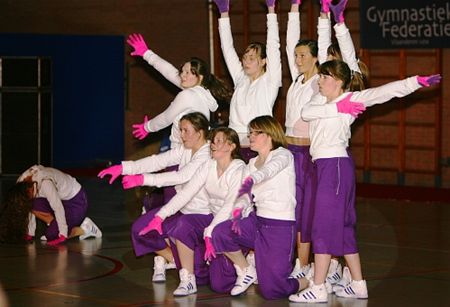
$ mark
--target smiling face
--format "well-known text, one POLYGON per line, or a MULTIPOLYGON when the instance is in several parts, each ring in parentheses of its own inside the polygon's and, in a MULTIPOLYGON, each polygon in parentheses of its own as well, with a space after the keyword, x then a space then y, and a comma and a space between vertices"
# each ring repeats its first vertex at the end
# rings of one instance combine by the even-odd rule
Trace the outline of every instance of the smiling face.
POLYGON ((202 76, 198 76, 193 73, 191 69, 191 65, 190 62, 186 62, 182 67, 180 72, 181 86, 184 88, 190 88, 200 84, 202 79, 202 76))
POLYGON ((295 58, 295 63, 298 69, 300 74, 303 74, 314 71, 316 66, 317 61, 317 57, 314 57, 311 53, 310 48, 306 45, 301 45, 297 47, 296 46, 294 54, 295 58))
POLYGON ((191 122, 187 120, 181 120, 180 123, 180 132, 184 147, 188 149, 193 149, 199 147, 199 144, 201 144, 203 139, 202 132, 198 131, 197 132, 191 122))
POLYGON ((216 160, 226 159, 230 159, 233 151, 236 146, 236 145, 228 141, 224 133, 222 132, 217 132, 217 133, 212 140, 211 145, 211 153, 212 157, 216 160))

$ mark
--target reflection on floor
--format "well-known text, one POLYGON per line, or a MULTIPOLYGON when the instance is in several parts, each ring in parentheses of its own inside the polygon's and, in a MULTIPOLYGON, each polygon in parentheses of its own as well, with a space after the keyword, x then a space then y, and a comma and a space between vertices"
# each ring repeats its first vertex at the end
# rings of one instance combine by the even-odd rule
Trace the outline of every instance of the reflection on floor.
MULTIPOLYGON (((140 207, 136 191, 123 192, 118 182, 111 186, 94 178, 81 178, 80 182, 85 186, 90 200, 89 216, 99 225, 103 232, 103 238, 81 241, 74 239, 59 247, 50 247, 38 240, 31 244, 21 245, 0 245, 0 281, 11 306, 151 306, 155 305, 172 306, 302 306, 286 300, 266 301, 259 295, 257 286, 252 286, 246 294, 235 298, 214 293, 207 286, 199 287, 198 294, 176 299, 172 294, 179 282, 176 270, 168 271, 166 283, 160 284, 151 283, 153 256, 136 258, 131 247, 129 233, 131 222, 140 214, 140 207)), ((330 294, 328 303, 321 306, 448 306, 447 294, 450 289, 450 204, 426 202, 420 203, 401 201, 358 199, 358 235, 364 275, 368 282, 369 300, 340 299, 330 294)), ((1 194, 13 183, 15 178, 0 178, 1 194)), ((6 306, 0 297, 0 306, 6 306)))

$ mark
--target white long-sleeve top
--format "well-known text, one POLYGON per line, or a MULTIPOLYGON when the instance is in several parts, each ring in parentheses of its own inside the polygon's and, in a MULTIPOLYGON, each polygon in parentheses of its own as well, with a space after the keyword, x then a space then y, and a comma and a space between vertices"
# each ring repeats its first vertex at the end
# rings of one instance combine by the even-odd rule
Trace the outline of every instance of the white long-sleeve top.
POLYGON ((128 175, 143 174, 144 178, 144 182, 143 185, 150 186, 156 186, 158 187, 175 185, 176 192, 179 192, 187 182, 191 179, 198 168, 210 158, 210 144, 207 142, 193 154, 191 149, 187 149, 183 146, 173 148, 165 152, 134 161, 122 161, 122 175, 128 175), (174 171, 161 173, 150 174, 176 164, 179 164, 178 171, 174 171))
MULTIPOLYGON (((351 131, 350 127, 354 120, 351 115, 337 112, 336 102, 346 97, 351 92, 346 92, 327 104, 326 97, 320 95, 316 95, 311 103, 304 107, 302 114, 303 119, 310 122, 310 129, 311 141, 310 152, 313 161, 321 158, 344 157, 348 157, 347 152, 348 142, 351 136, 351 131)), ((391 82, 381 86, 360 91, 354 91, 350 101, 363 103, 367 107, 377 104, 381 104, 390 100, 395 97, 403 97, 415 91, 421 87, 417 81, 417 77, 411 77, 402 80, 391 82)))
MULTIPOLYGON (((55 217, 59 230, 59 234, 68 237, 68 228, 63 205, 61 200, 71 200, 80 191, 81 186, 75 178, 56 169, 39 165, 34 165, 27 170, 18 178, 17 182, 23 182, 26 178, 31 177, 31 180, 37 183, 36 197, 46 198, 54 212, 55 217)), ((34 215, 30 214, 28 229, 28 234, 34 236, 36 228, 36 219, 34 215)))
POLYGON ((170 139, 172 148, 181 146, 182 142, 179 129, 179 121, 183 115, 193 112, 199 112, 206 116, 209 121, 211 112, 217 111, 218 105, 216 101, 209 90, 199 85, 185 89, 181 87, 181 81, 178 69, 149 49, 144 53, 143 58, 169 81, 183 90, 178 93, 167 109, 155 117, 150 119, 144 127, 149 132, 153 132, 158 131, 172 124, 170 139))
MULTIPOLYGON (((334 25, 336 36, 341 53, 343 61, 348 65, 351 70, 356 72, 361 73, 356 55, 355 49, 349 30, 344 23, 339 23, 334 25)), ((320 64, 324 63, 327 58, 327 50, 331 43, 331 22, 329 18, 320 18, 319 16, 317 30, 318 28, 318 59, 320 64)))
POLYGON ((217 160, 211 159, 200 167, 190 181, 186 184, 181 193, 177 193, 156 215, 165 218, 179 211, 185 214, 191 214, 195 213, 206 214, 212 213, 214 218, 210 225, 205 230, 205 236, 211 236, 212 231, 216 225, 232 217, 231 213, 235 199, 242 181, 242 174, 245 164, 242 160, 234 159, 222 175, 218 177, 217 170, 217 160), (198 199, 198 195, 206 193, 207 203, 203 202, 203 198, 198 199))
POLYGON ((230 22, 229 18, 219 18, 219 32, 221 43, 222 52, 229 72, 232 78, 234 85, 234 93, 231 100, 230 105, 229 127, 235 130, 239 134, 241 145, 249 145, 247 134, 248 124, 253 118, 264 115, 272 115, 272 111, 281 83, 282 78, 281 69, 281 59, 277 15, 275 14, 267 14, 266 72, 257 79, 253 81, 246 75, 243 69, 242 64, 234 48, 230 22))
MULTIPOLYGON (((296 200, 294 159, 290 151, 284 148, 280 147, 269 153, 263 166, 258 169, 255 165, 257 157, 252 158, 245 169, 243 178, 250 176, 254 179, 254 184, 252 188, 253 200, 257 209, 256 212, 257 216, 272 219, 295 221, 295 212, 296 200)), ((236 201, 235 207, 239 207, 244 208, 243 212, 247 215, 249 211, 248 209, 251 205, 248 198, 245 194, 236 201)))
POLYGON ((319 76, 315 75, 303 84, 304 76, 299 74, 297 66, 295 62, 295 47, 300 38, 300 22, 299 13, 290 12, 288 15, 288 21, 286 39, 286 49, 291 77, 293 82, 288 90, 286 100, 286 119, 285 123, 287 136, 303 138, 309 138, 309 123, 303 120, 301 116, 301 112, 304 105, 310 102, 311 98, 319 92, 318 81, 319 76))

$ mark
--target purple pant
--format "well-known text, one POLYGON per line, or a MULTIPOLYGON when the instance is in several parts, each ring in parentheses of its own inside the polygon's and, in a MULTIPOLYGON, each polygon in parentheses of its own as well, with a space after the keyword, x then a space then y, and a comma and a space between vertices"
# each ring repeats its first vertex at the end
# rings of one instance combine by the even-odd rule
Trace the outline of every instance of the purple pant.
POLYGON ((139 233, 143 228, 147 226, 149 222, 153 219, 155 215, 161 208, 155 208, 146 213, 142 215, 133 223, 131 231, 131 237, 135 253, 138 257, 146 254, 165 249, 168 246, 165 239, 168 239, 168 234, 176 225, 179 218, 182 214, 178 213, 165 219, 162 224, 162 236, 157 231, 153 230, 142 236, 139 235, 139 233))
MULTIPOLYGON (((145 196, 143 203, 143 205, 146 210, 146 212, 150 211, 155 208, 159 208, 168 203, 171 199, 176 193, 175 186, 167 186, 156 190, 152 192, 150 196, 145 196)), ((164 168, 164 172, 170 172, 178 170, 178 165, 173 165, 175 166, 170 166, 165 169, 164 168)))
POLYGON ((315 161, 318 182, 313 223, 312 235, 313 251, 316 254, 330 254, 336 256, 341 256, 358 252, 356 241, 356 235, 355 182, 355 170, 353 160, 349 157, 319 159, 315 161))
MULTIPOLYGON (((80 226, 85 217, 86 217, 88 205, 86 194, 82 187, 79 192, 70 200, 61 200, 64 208, 66 221, 68 228, 68 235, 70 235, 71 229, 77 226, 80 226)), ((32 210, 44 212, 54 214, 54 212, 46 198, 34 198, 32 205, 32 210)), ((55 218, 47 228, 45 234, 48 241, 54 240, 58 238, 59 234, 59 230, 58 225, 55 218)))
MULTIPOLYGON (((196 281, 197 285, 205 285, 209 283, 209 267, 204 259, 205 245, 203 238, 203 231, 211 222, 213 218, 212 214, 207 215, 201 214, 185 214, 179 218, 176 226, 169 232, 169 236, 174 239, 178 240, 194 251, 194 273, 196 277, 196 281)), ((179 262, 179 257, 177 252, 176 255, 175 260, 179 262)), ((180 263, 177 262, 177 267, 180 268, 180 263)))
POLYGON ((294 156, 294 161, 296 177, 296 230, 302 234, 301 237, 302 242, 311 242, 311 231, 314 208, 313 204, 314 198, 314 193, 316 189, 317 182, 314 176, 314 166, 309 151, 310 146, 301 146, 289 144, 288 148, 294 156))
MULTIPOLYGON (((292 270, 292 263, 294 252, 294 245, 296 236, 295 221, 290 221, 270 219, 257 217, 255 213, 251 213, 248 217, 240 220, 241 235, 238 235, 231 231, 231 221, 226 221, 218 225, 214 230, 212 236, 214 246, 217 252, 230 252, 237 251, 243 246, 254 250, 260 292, 265 299, 275 299, 284 298, 298 291, 299 285, 297 280, 288 278, 292 270)), ((223 276, 211 276, 212 279, 221 279, 223 276)))

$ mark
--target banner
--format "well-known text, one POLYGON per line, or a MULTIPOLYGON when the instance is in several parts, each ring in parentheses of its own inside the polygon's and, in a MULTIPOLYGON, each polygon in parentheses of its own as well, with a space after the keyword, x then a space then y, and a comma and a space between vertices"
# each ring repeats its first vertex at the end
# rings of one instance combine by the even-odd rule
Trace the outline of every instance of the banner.
POLYGON ((360 0, 360 40, 362 48, 371 49, 406 48, 445 48, 450 47, 450 0, 360 0))

